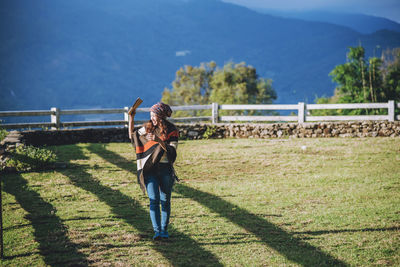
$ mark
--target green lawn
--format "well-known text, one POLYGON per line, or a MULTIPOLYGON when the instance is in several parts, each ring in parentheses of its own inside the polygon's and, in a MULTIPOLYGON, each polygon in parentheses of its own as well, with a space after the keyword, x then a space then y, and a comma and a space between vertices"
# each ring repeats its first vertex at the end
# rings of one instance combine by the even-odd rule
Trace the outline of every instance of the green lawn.
POLYGON ((99 266, 154 265, 192 266, 240 266, 347 266, 400 265, 400 138, 331 139, 287 139, 281 140, 229 139, 180 142, 176 167, 181 182, 176 184, 172 198, 171 239, 167 242, 152 242, 153 233, 148 213, 148 201, 136 182, 135 156, 130 143, 86 144, 52 147, 61 161, 69 162, 67 169, 2 175, 5 258, 1 263, 6 266, 83 265, 99 266))

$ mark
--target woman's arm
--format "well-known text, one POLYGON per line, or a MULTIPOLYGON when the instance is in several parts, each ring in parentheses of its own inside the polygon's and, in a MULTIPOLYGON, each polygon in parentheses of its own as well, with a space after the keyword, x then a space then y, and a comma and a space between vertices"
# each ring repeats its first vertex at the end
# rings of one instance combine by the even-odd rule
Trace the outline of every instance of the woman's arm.
POLYGON ((131 140, 132 140, 134 128, 134 115, 135 117, 136 110, 143 101, 138 97, 133 105, 128 111, 128 131, 128 135, 131 140))
POLYGON ((135 112, 132 112, 132 113, 128 115, 129 119, 128 132, 129 139, 132 139, 134 127, 134 120, 135 112))

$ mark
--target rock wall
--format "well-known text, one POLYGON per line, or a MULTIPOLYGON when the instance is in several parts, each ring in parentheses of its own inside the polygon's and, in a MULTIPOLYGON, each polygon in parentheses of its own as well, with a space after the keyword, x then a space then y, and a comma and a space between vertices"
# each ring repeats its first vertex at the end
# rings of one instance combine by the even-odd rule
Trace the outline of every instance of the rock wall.
POLYGON ((130 139, 128 137, 128 133, 127 128, 119 127, 113 128, 85 128, 79 129, 57 130, 51 130, 43 131, 39 130, 35 131, 26 131, 20 132, 21 136, 21 143, 28 144, 36 146, 49 145, 61 145, 65 144, 86 143, 98 143, 121 142, 130 142, 130 139))
MULTIPOLYGON (((364 122, 331 122, 309 123, 300 124, 296 123, 254 124, 176 124, 180 132, 180 138, 185 139, 224 138, 281 138, 285 137, 304 138, 331 137, 400 137, 400 121, 393 122, 381 121, 366 121, 364 122)), ((120 127, 114 128, 92 128, 80 129, 37 131, 24 131, 20 132, 16 131, 11 132, 0 146, 15 146, 19 143, 36 146, 51 145, 57 145, 83 143, 130 142, 126 128, 120 127)))
POLYGON ((296 123, 259 124, 227 124, 218 126, 215 136, 220 137, 247 138, 278 138, 285 137, 306 138, 329 137, 375 137, 379 136, 384 137, 400 137, 400 122, 372 121, 366 121, 364 122, 331 122, 309 123, 300 124, 296 123))

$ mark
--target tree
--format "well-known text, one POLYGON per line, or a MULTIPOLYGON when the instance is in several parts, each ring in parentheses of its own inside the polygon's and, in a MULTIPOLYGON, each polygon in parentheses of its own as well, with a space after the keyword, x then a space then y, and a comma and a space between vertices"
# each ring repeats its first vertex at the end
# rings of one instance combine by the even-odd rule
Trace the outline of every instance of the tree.
MULTIPOLYGON (((364 48, 360 46, 356 47, 350 47, 350 51, 347 55, 347 59, 348 61, 344 64, 336 66, 333 70, 329 75, 333 77, 332 80, 338 84, 336 89, 339 96, 339 101, 343 103, 355 103, 370 102, 369 96, 369 92, 368 70, 368 65, 364 58, 365 54, 364 48)), ((378 60, 377 58, 373 58, 374 61, 378 60)))
MULTIPOLYGON (((199 67, 185 66, 177 71, 175 80, 173 81, 171 89, 165 88, 162 97, 162 101, 171 105, 186 105, 207 104, 209 101, 209 97, 211 93, 211 89, 210 85, 211 79, 216 68, 216 63, 212 61, 208 63, 201 63, 199 67)), ((174 115, 180 116, 185 115, 200 115, 205 112, 194 111, 188 112, 177 111, 174 115)))
POLYGON ((185 66, 179 69, 176 73, 176 77, 172 84, 172 89, 165 88, 162 97, 162 101, 171 105, 180 105, 203 104, 207 103, 211 92, 210 81, 215 70, 216 66, 216 62, 210 62, 208 63, 201 63, 200 67, 185 66))
POLYGON ((382 60, 378 58, 374 57, 369 59, 369 68, 368 72, 369 82, 369 95, 368 99, 372 102, 380 102, 385 100, 386 99, 384 92, 382 76, 382 60))
POLYGON ((383 63, 383 87, 385 88, 384 95, 385 99, 391 100, 400 101, 400 48, 396 48, 392 50, 387 50, 383 53, 382 57, 383 63))
MULTIPOLYGON (((272 80, 268 79, 259 78, 254 67, 246 65, 244 62, 237 64, 231 62, 226 64, 222 69, 216 67, 216 63, 212 61, 208 63, 203 63, 198 67, 186 66, 178 70, 171 89, 166 88, 163 93, 162 100, 166 103, 173 105, 209 104, 215 102, 222 104, 262 104, 270 103, 277 98, 276 93, 272 87, 272 80)), ((204 114, 204 112, 193 112, 190 114, 186 113, 185 115, 197 115, 204 114)), ((183 112, 176 112, 177 117, 183 115, 183 112)))
MULTIPOLYGON (((400 74, 400 49, 389 50, 381 58, 373 57, 366 61, 365 58, 365 49, 361 46, 356 47, 350 47, 347 56, 347 63, 336 66, 329 75, 332 76, 332 81, 338 84, 332 97, 325 97, 317 98, 315 102, 319 104, 328 103, 357 103, 386 102, 389 100, 399 100, 400 94, 400 84, 399 80, 400 74)), ((349 114, 376 114, 381 111, 376 110, 345 110, 341 111, 313 111, 312 115, 326 115, 349 114)))
POLYGON ((225 103, 238 104, 243 103, 262 104, 273 103, 271 102, 277 98, 276 93, 272 87, 272 80, 268 79, 259 78, 254 67, 248 66, 243 62, 238 64, 234 64, 230 62, 223 67, 223 69, 217 71, 213 76, 211 82, 212 91, 210 97, 211 102, 225 103))

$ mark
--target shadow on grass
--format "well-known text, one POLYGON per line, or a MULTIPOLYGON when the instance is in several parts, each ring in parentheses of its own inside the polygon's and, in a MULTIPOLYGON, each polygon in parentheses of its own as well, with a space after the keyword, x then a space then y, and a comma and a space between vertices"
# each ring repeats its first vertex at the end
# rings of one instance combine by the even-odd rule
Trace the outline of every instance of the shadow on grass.
MULTIPOLYGON (((182 184, 175 184, 175 192, 184 197, 192 199, 205 206, 229 220, 233 223, 243 228, 257 236, 264 243, 288 259, 303 266, 348 266, 345 262, 341 261, 296 237, 263 218, 249 212, 219 197, 206 192, 201 191, 182 184)), ((121 168, 129 171, 126 166, 132 163, 114 152, 106 150, 104 146, 102 147, 93 144, 89 146, 89 150, 111 163, 121 168)))
MULTIPOLYGON (((85 167, 81 168, 76 166, 72 169, 61 170, 61 173, 68 177, 74 185, 94 194, 102 202, 108 205, 111 209, 112 213, 116 215, 145 235, 150 240, 153 234, 149 214, 136 200, 118 191, 103 185, 99 181, 95 179, 87 172, 85 167)), ((200 246, 197 242, 185 234, 176 231, 172 227, 170 232, 174 235, 169 242, 163 242, 161 245, 158 241, 153 244, 153 249, 161 253, 169 261, 171 265, 178 266, 223 266, 214 255, 200 246)), ((136 178, 136 170, 134 162, 130 162, 124 158, 110 151, 107 151, 101 144, 90 144, 87 148, 92 152, 121 168, 132 172, 136 178)))
MULTIPOLYGON (((94 220, 95 221, 105 219, 111 219, 111 217, 95 217, 80 216, 73 218, 65 219, 61 220, 64 222, 75 221, 94 220)), ((15 225, 7 227, 4 228, 4 231, 10 230, 14 230, 23 228, 29 226, 33 225, 29 223, 30 224, 23 224, 15 225)), ((117 218, 120 216, 116 216, 112 218, 117 218)))
POLYGON ((204 206, 226 218, 235 224, 252 233, 262 240, 268 246, 287 258, 287 259, 304 266, 347 266, 347 264, 337 259, 328 254, 296 237, 270 222, 239 207, 212 194, 181 184, 177 184, 175 192, 190 198, 204 206))
MULTIPOLYGON (((4 191, 14 196, 19 205, 29 214, 24 217, 28 219, 33 227, 35 240, 39 243, 39 252, 44 258, 45 263, 50 266, 61 265, 88 266, 88 261, 84 254, 80 253, 77 245, 71 242, 67 235, 67 229, 60 218, 55 213, 55 209, 51 204, 47 202, 35 191, 30 188, 27 181, 19 174, 12 174, 3 176, 4 186, 4 191)), ((13 255, 5 258, 10 259, 32 255, 28 253, 27 254, 13 255)))
POLYGON ((311 231, 297 232, 293 232, 293 234, 297 234, 316 235, 333 234, 340 233, 344 233, 367 232, 376 232, 395 231, 399 231, 400 229, 400 227, 391 227, 387 228, 370 228, 354 229, 350 229, 330 230, 311 231))

